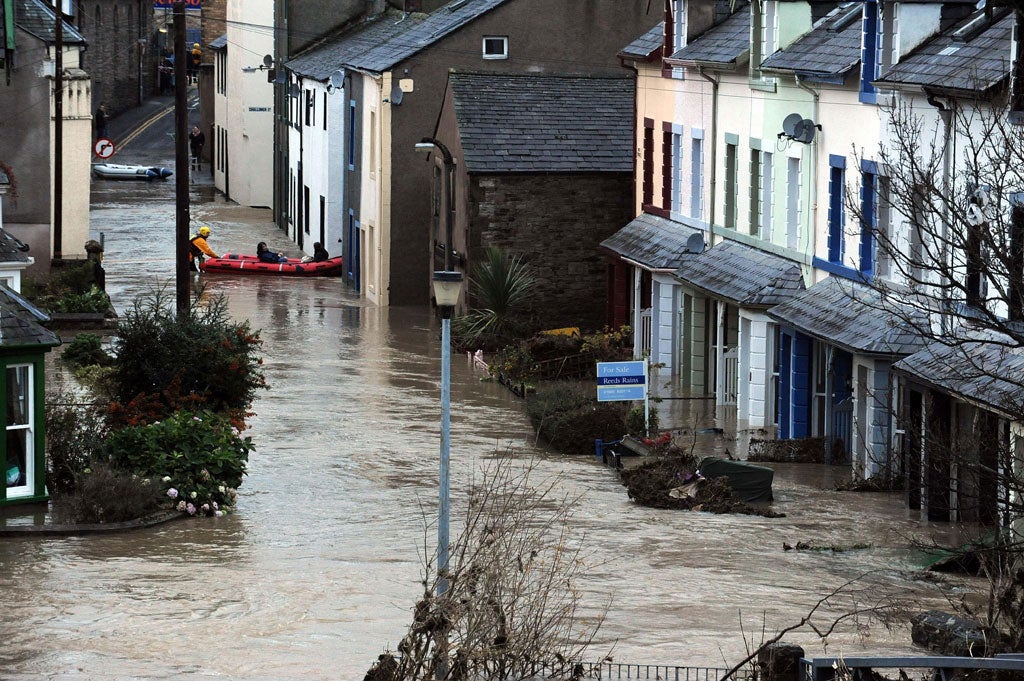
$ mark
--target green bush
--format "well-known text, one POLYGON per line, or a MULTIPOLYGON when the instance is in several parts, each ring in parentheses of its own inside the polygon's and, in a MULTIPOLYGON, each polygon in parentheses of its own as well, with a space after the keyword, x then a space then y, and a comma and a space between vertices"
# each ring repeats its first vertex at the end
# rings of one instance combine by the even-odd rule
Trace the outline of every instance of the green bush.
POLYGON ((620 438, 626 431, 626 414, 628 409, 623 402, 596 402, 596 388, 590 384, 554 382, 542 385, 534 394, 526 396, 526 411, 534 429, 542 439, 555 449, 566 454, 594 454, 594 439, 611 440, 620 438))
POLYGON ((125 471, 115 470, 101 464, 82 472, 77 490, 54 499, 53 508, 56 521, 66 523, 104 523, 121 522, 138 519, 159 510, 164 498, 157 479, 142 477, 125 471))
MULTIPOLYGON (((636 437, 642 438, 647 436, 644 412, 644 407, 641 405, 630 408, 626 418, 626 433, 636 437)), ((650 426, 649 431, 652 435, 658 432, 660 423, 660 418, 657 410, 652 407, 649 411, 649 422, 650 426)))
POLYGON ((132 426, 112 432, 103 448, 104 460, 116 469, 134 472, 144 476, 158 478, 166 496, 182 511, 195 515, 218 515, 231 509, 236 500, 236 489, 242 482, 252 445, 251 438, 243 438, 225 417, 206 411, 193 413, 180 410, 162 421, 146 425, 132 426))
POLYGON ((109 298, 105 292, 94 285, 88 290, 81 293, 68 292, 55 295, 46 295, 41 302, 49 311, 59 313, 105 313, 110 307, 109 298))
POLYGON ((58 389, 48 392, 45 413, 46 437, 47 487, 55 499, 76 492, 82 474, 90 465, 95 453, 99 451, 107 431, 106 423, 100 411, 94 405, 81 402, 79 397, 64 389, 58 389))
POLYGON ((186 313, 178 315, 162 294, 156 293, 135 303, 120 320, 114 345, 115 353, 114 373, 115 399, 126 404, 141 397, 161 404, 147 404, 148 416, 161 416, 181 406, 180 398, 185 397, 205 408, 218 412, 243 412, 251 405, 257 390, 266 387, 261 365, 259 332, 251 330, 248 322, 235 322, 230 319, 222 296, 213 297, 206 305, 195 302, 186 313))
POLYGON ((69 367, 75 369, 87 366, 109 366, 113 361, 113 357, 103 349, 101 338, 95 334, 89 333, 79 333, 74 340, 64 348, 61 354, 61 361, 69 367))

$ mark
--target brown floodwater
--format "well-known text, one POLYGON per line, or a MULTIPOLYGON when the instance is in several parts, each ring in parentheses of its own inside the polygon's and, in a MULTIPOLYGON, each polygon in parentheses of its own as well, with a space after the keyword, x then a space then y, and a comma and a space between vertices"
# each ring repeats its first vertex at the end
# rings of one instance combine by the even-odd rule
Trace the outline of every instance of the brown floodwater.
MULTIPOLYGON (((232 315, 261 329, 269 390, 259 396, 250 430, 256 446, 235 514, 217 519, 188 519, 145 530, 106 535, 0 539, 0 679, 224 678, 229 679, 360 679, 380 652, 398 645, 420 588, 424 545, 431 551, 437 492, 440 348, 437 323, 428 308, 379 309, 368 305, 337 279, 297 279, 202 275, 208 295, 225 295, 232 315)), ((774 506, 787 517, 767 518, 655 510, 631 504, 613 471, 591 457, 569 458, 536 447, 521 402, 457 354, 452 363, 452 466, 453 536, 468 481, 498 454, 536 463, 539 475, 557 477, 560 490, 583 497, 574 526, 592 553, 592 565, 581 585, 584 611, 594 616, 609 607, 593 651, 594 660, 611 651, 617 662, 717 666, 737 661, 750 643, 796 622, 826 594, 849 580, 869 574, 876 593, 890 591, 915 600, 921 609, 946 607, 946 598, 967 593, 978 585, 919 582, 908 577, 924 558, 909 547, 911 537, 955 534, 957 528, 925 525, 905 509, 899 495, 839 493, 828 489, 849 471, 821 466, 777 465, 774 506), (846 552, 782 550, 800 540, 816 545, 867 546, 846 552)), ((108 290, 119 310, 160 285, 173 295, 173 185, 96 185, 92 229, 105 235, 108 290)), ((285 236, 268 222, 268 212, 234 206, 201 187, 194 190, 194 215, 212 227, 215 250, 252 252, 258 240, 295 255, 285 236)), ((906 629, 843 627, 830 641, 827 653, 914 653, 906 629)), ((703 402, 663 402, 663 426, 715 425, 703 402)), ((813 655, 826 652, 812 632, 788 635, 813 655)), ((705 451, 724 451, 731 441, 711 435, 699 442, 705 451)))

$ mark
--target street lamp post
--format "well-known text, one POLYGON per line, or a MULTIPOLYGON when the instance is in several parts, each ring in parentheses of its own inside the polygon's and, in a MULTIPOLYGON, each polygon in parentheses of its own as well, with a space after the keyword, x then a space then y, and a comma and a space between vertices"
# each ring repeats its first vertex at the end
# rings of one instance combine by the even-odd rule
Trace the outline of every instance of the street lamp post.
POLYGON ((445 145, 433 138, 426 137, 414 146, 417 151, 430 152, 436 148, 442 155, 444 170, 444 178, 443 182, 444 192, 444 202, 446 239, 445 248, 444 271, 452 271, 451 258, 454 251, 453 242, 453 175, 454 163, 453 156, 445 145))
POLYGON ((432 281, 435 299, 442 318, 442 360, 441 393, 442 411, 439 472, 440 478, 438 512, 438 536, 437 561, 438 579, 436 589, 436 596, 441 597, 448 589, 448 580, 447 576, 450 538, 450 491, 449 478, 450 434, 450 321, 454 308, 460 297, 463 278, 462 272, 452 271, 434 271, 432 281))

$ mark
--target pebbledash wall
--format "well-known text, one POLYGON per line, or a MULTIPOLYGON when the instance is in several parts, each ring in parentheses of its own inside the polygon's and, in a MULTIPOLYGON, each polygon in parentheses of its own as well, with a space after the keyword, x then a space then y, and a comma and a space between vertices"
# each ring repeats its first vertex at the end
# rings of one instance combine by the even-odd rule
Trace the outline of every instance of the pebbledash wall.
POLYGON ((585 330, 599 330, 604 326, 605 310, 604 295, 594 295, 606 287, 606 261, 597 246, 632 218, 632 178, 630 173, 575 173, 563 175, 558 174, 470 175, 468 272, 483 259, 486 246, 493 245, 522 256, 539 279, 536 307, 546 327, 580 326, 585 330))

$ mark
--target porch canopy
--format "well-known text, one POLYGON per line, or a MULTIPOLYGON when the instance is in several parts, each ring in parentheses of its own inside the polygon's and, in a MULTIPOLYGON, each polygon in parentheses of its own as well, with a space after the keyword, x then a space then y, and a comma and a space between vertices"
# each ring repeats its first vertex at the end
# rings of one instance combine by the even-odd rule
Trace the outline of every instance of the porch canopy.
POLYGON ((1024 349, 1019 346, 1017 340, 993 331, 977 333, 973 339, 956 340, 956 333, 944 340, 932 342, 919 351, 893 364, 894 371, 922 384, 1000 414, 1011 420, 1024 420, 1024 349))
POLYGON ((724 300, 737 306, 749 308, 767 308, 785 302, 805 288, 799 265, 794 262, 770 253, 732 241, 727 240, 695 257, 685 259, 672 274, 680 281, 709 295, 724 300))
POLYGON ((688 251, 687 246, 690 238, 696 235, 703 235, 704 231, 697 227, 646 213, 642 213, 599 245, 603 250, 617 256, 633 265, 652 272, 673 272, 686 260, 697 258, 699 254, 688 251))
POLYGON ((60 345, 62 341, 57 334, 41 325, 50 320, 49 315, 37 308, 19 293, 0 283, 0 355, 10 350, 21 350, 27 347, 36 348, 40 347, 48 349, 60 345))
POLYGON ((841 277, 831 276, 766 312, 769 317, 802 333, 851 353, 896 357, 906 356, 921 349, 924 343, 911 320, 925 321, 916 311, 901 303, 894 293, 879 291, 873 288, 841 277))

